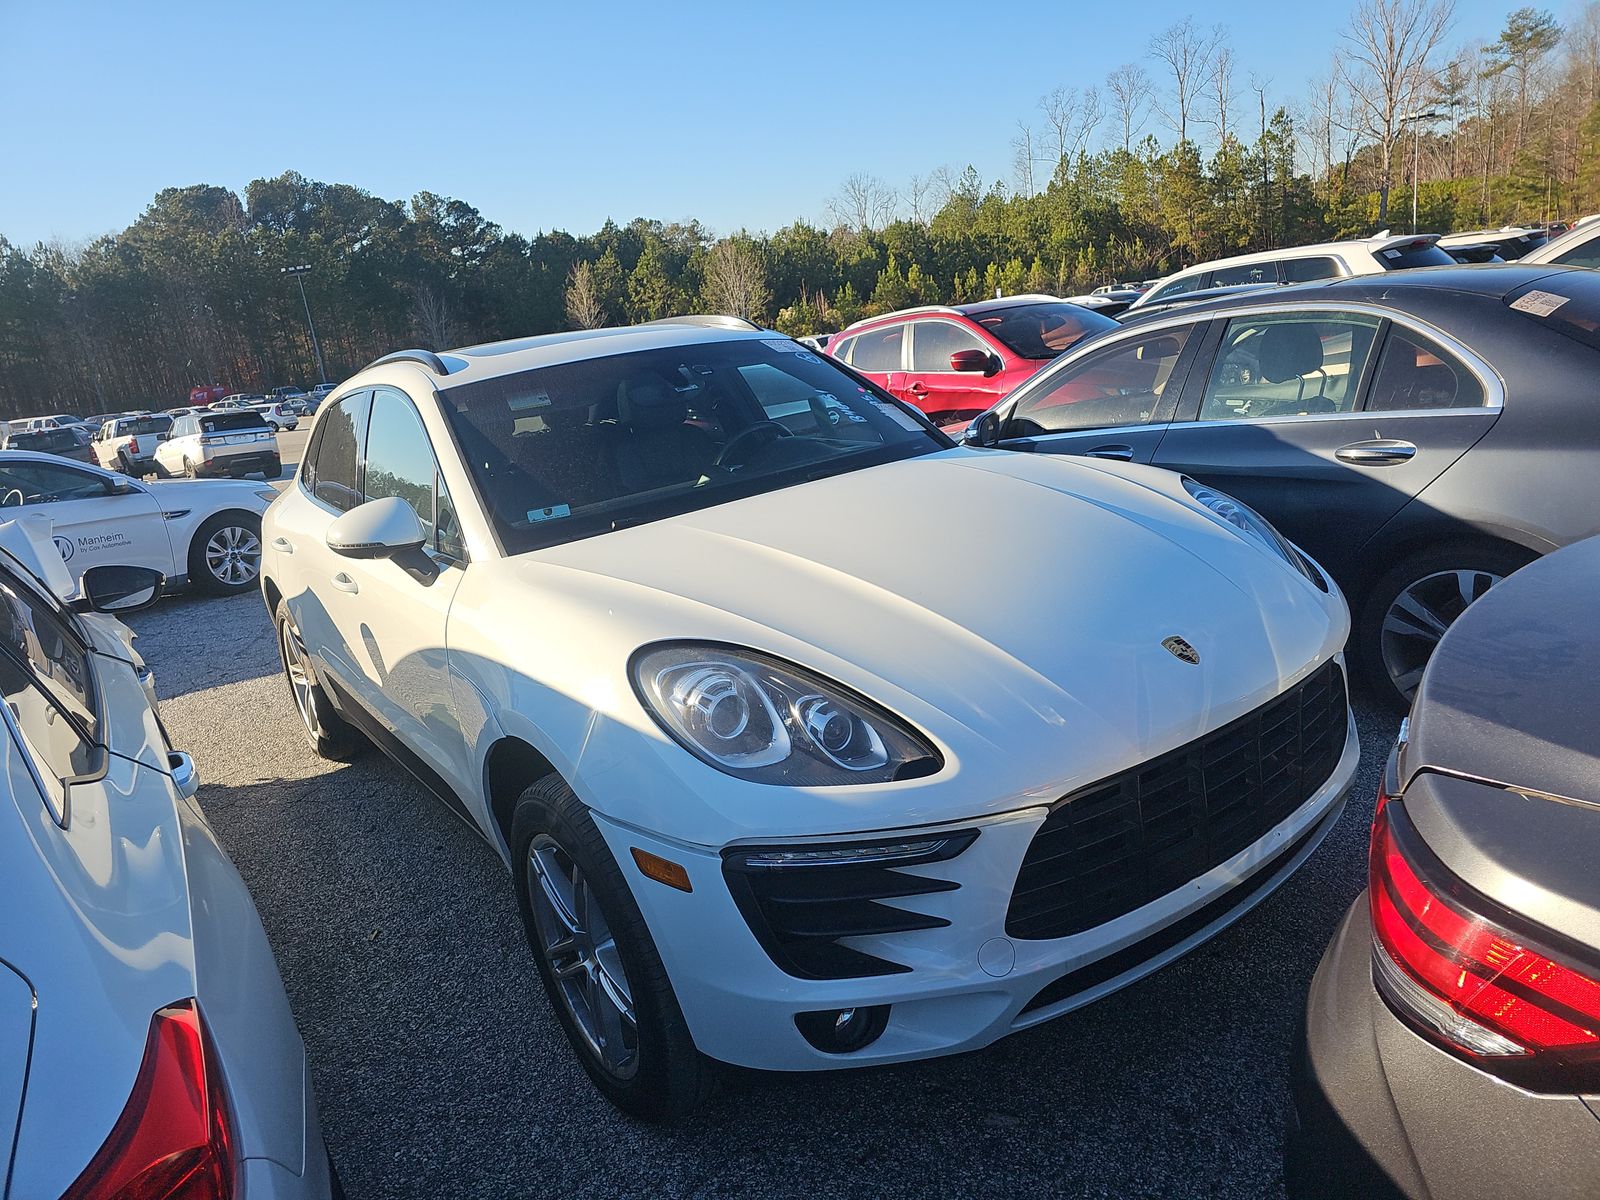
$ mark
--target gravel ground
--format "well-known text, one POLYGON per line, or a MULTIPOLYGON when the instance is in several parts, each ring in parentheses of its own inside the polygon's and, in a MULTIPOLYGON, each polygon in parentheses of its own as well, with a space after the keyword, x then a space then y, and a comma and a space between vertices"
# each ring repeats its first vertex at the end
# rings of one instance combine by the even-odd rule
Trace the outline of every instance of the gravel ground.
POLYGON ((172 599, 130 621, 156 674, 165 719, 178 745, 194 754, 205 782, 199 798, 255 895, 309 1053, 325 1134, 351 1197, 518 1196, 557 1190, 576 1195, 723 1196, 897 1196, 1276 1197, 1288 1054, 1310 975, 1338 920, 1364 882, 1364 851, 1377 774, 1395 730, 1392 718, 1360 711, 1364 763, 1342 822, 1298 874, 1259 908, 1207 946, 1113 997, 974 1054, 916 1065, 802 1076, 733 1072, 708 1110, 686 1127, 668 1132, 632 1124, 599 1099, 571 1057, 541 994, 504 870, 491 849, 395 766, 375 754, 343 767, 315 759, 300 733, 260 599, 172 599))

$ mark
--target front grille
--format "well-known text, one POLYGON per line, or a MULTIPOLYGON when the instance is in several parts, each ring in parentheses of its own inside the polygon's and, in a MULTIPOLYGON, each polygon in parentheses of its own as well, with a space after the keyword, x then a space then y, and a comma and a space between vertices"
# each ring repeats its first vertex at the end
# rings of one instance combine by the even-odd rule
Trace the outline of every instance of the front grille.
POLYGON ((1007 934, 1018 939, 1049 939, 1079 933, 1125 914, 1208 872, 1250 845, 1288 817, 1324 783, 1337 765, 1348 731, 1344 675, 1331 662, 1309 678, 1257 710, 1156 759, 1076 791, 1059 801, 1030 844, 1014 887, 1006 923, 1007 934))
POLYGON ((875 842, 736 847, 724 852, 723 873, 734 899, 761 945, 779 968, 796 977, 817 979, 875 976, 909 971, 908 967, 842 944, 842 939, 948 927, 948 919, 897 907, 892 900, 956 890, 958 882, 914 874, 898 869, 946 861, 959 855, 979 836, 975 829, 953 833, 926 836, 927 851, 860 863, 770 865, 761 863, 785 852, 859 851, 875 842))

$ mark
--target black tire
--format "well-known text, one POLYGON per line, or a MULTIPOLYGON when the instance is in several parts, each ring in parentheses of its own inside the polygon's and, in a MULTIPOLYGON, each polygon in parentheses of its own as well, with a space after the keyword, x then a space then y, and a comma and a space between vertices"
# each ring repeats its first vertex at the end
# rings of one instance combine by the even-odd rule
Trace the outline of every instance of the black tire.
POLYGON ((186 455, 183 459, 183 474, 185 478, 193 479, 197 477, 196 469, 192 461, 186 455))
POLYGON ((134 477, 135 473, 134 469, 125 452, 119 450, 118 455, 118 468, 120 472, 127 476, 134 477))
POLYGON ((320 757, 334 762, 348 762, 364 753, 372 745, 360 732, 339 716, 319 682, 308 655, 301 658, 308 690, 306 707, 302 707, 290 661, 290 652, 286 639, 292 637, 303 656, 303 643, 285 601, 280 601, 274 615, 274 624, 282 663, 291 698, 313 751, 320 757))
MULTIPOLYGON (((1451 572, 1470 572, 1474 577, 1470 587, 1474 600, 1496 580, 1504 578, 1537 557, 1533 552, 1499 542, 1459 542, 1444 544, 1416 553, 1387 572, 1370 588, 1358 611, 1352 640, 1356 670, 1367 691, 1377 701, 1398 712, 1409 708, 1414 693, 1416 669, 1431 651, 1426 638, 1385 633, 1385 620, 1404 592, 1431 577, 1451 572), (1410 689, 1396 683, 1397 670, 1410 689)), ((1455 595, 1439 606, 1436 616, 1446 629, 1468 604, 1455 595)))
POLYGON ((189 578, 192 586, 217 595, 234 595, 253 590, 259 585, 261 564, 260 516, 241 510, 217 513, 202 524, 192 538, 188 555, 189 578), (234 531, 231 540, 237 543, 237 557, 218 561, 211 552, 213 539, 220 536, 225 542, 230 540, 229 531, 234 531), (244 541, 246 534, 251 541, 244 541))
POLYGON ((524 790, 516 805, 512 829, 513 876, 522 919, 551 1007, 579 1061, 599 1091, 622 1112, 646 1122, 670 1122, 683 1119, 700 1107, 716 1088, 717 1066, 696 1049, 652 938, 627 883, 585 807, 559 775, 550 774, 524 790), (567 1002, 562 998, 534 916, 529 863, 536 839, 551 839, 582 872, 614 940, 630 990, 636 1018, 637 1062, 630 1078, 618 1078, 587 1043, 567 1002))

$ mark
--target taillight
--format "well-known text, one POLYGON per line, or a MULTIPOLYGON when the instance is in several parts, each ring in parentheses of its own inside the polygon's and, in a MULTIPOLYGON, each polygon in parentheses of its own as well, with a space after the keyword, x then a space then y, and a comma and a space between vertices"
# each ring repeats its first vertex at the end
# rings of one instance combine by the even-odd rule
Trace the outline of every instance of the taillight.
POLYGON ((1369 902, 1374 935, 1374 982, 1395 1013, 1447 1049, 1485 1069, 1533 1090, 1576 1092, 1600 1087, 1600 973, 1548 944, 1565 941, 1556 934, 1524 928, 1522 921, 1451 875, 1423 844, 1398 801, 1389 801, 1374 824, 1369 861, 1369 902))
POLYGON ((227 1102, 220 1071, 196 1003, 191 998, 157 1011, 152 1020, 143 1058, 131 1095, 106 1142, 66 1193, 62 1200, 227 1200, 235 1194, 235 1168, 227 1102))
POLYGON ((136 436, 130 438, 129 447, 129 454, 139 454, 139 444, 136 436))

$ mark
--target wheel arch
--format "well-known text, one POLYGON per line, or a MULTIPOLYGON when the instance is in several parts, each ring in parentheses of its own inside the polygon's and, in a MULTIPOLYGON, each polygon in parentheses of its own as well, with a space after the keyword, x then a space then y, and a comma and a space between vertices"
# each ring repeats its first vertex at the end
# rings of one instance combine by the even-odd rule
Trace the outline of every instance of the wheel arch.
POLYGON ((491 745, 485 757, 484 772, 484 786, 491 820, 509 857, 512 827, 517 801, 528 786, 551 774, 561 775, 551 760, 529 742, 518 736, 508 734, 502 736, 491 745))
POLYGON ((269 615, 274 620, 279 605, 283 598, 282 592, 273 579, 263 571, 261 578, 261 584, 269 615))

